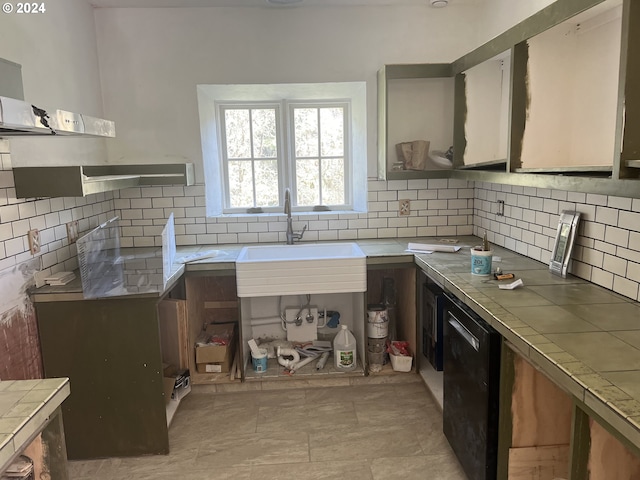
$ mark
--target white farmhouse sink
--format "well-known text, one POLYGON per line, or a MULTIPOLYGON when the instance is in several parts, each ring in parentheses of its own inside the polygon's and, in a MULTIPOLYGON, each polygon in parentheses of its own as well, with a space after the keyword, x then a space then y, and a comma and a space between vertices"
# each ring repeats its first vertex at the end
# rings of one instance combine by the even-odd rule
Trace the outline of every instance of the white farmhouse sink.
POLYGON ((237 296, 242 297, 252 297, 309 294, 361 292, 366 291, 366 256, 356 243, 323 243, 321 244, 265 245, 243 247, 236 261, 237 296))

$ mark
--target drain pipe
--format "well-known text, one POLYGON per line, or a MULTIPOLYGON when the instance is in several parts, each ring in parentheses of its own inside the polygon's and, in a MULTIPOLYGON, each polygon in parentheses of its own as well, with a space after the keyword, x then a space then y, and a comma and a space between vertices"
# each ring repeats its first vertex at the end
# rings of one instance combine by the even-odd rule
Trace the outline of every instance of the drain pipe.
POLYGON ((306 357, 306 358, 293 365, 290 369, 294 371, 295 371, 306 365, 316 359, 318 357, 306 357))
POLYGON ((298 351, 294 349, 288 348, 283 348, 279 346, 277 348, 277 359, 279 364, 286 368, 291 370, 295 369, 295 365, 300 361, 300 355, 298 351), (291 356, 294 358, 291 360, 285 359, 284 356, 291 356))

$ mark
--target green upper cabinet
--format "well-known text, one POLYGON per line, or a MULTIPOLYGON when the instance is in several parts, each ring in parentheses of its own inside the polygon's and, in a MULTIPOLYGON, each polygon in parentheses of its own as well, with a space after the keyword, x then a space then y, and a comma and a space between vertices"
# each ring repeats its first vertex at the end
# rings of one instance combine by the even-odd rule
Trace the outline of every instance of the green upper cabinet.
POLYGON ((385 179, 420 178, 447 175, 452 166, 452 161, 446 157, 447 150, 453 145, 454 115, 454 81, 449 64, 403 64, 401 65, 387 65, 378 71, 378 178, 385 179))

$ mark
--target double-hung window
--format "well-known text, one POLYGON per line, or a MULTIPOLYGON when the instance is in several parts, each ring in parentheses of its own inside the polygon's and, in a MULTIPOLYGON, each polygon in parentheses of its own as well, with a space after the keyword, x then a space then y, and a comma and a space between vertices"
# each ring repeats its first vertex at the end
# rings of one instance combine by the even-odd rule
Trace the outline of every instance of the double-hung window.
POLYGON ((367 210, 367 111, 365 82, 327 82, 329 83, 202 85, 197 87, 207 216, 283 213, 285 188, 291 189, 292 210, 298 213, 320 211, 359 213, 367 210))
POLYGON ((290 100, 242 103, 236 102, 218 102, 217 108, 221 165, 224 179, 224 213, 233 213, 282 211, 284 199, 284 188, 291 188, 293 209, 298 211, 347 210, 352 209, 352 164, 350 144, 350 102, 346 100, 325 99, 310 101, 290 100))

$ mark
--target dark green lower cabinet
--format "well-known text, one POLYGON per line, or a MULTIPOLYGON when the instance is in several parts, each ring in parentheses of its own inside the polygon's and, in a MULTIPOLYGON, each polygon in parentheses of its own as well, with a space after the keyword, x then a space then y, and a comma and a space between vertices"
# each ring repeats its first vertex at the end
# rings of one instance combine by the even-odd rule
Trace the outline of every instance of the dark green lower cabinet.
POLYGON ((70 377, 71 394, 62 406, 68 459, 84 459, 169 453, 169 446, 162 378, 162 365, 157 312, 158 298, 112 299, 105 300, 64 301, 35 303, 43 358, 45 377, 70 377))

